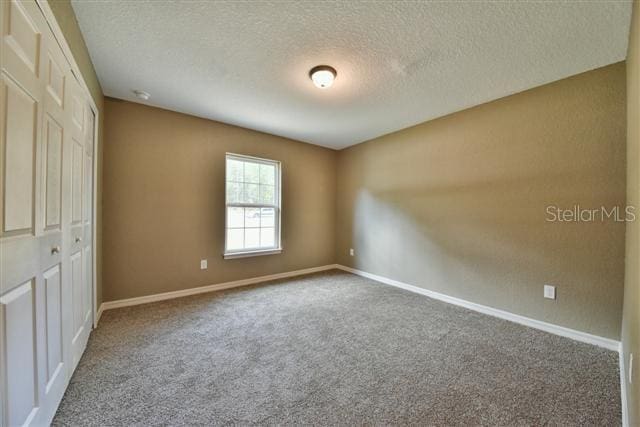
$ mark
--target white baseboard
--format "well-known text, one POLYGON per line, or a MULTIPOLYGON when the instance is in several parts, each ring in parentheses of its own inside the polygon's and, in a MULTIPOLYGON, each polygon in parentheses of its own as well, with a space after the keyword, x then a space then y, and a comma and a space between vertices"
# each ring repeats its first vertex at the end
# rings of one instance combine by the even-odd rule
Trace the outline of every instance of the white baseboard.
POLYGON ((99 321, 105 308, 105 307, 104 303, 101 303, 96 313, 96 316, 94 328, 97 327, 99 321))
POLYGON ((102 303, 98 311, 97 319, 99 319, 103 311, 123 307, 143 304, 210 292, 250 285, 273 280, 308 274, 333 269, 340 268, 335 264, 331 264, 322 266, 269 275, 215 284, 193 288, 145 296, 106 302, 102 303))
POLYGON ((618 352, 620 351, 620 342, 618 341, 598 336, 545 322, 497 309, 443 294, 401 282, 396 280, 373 274, 342 265, 338 265, 339 269, 389 285, 427 296, 431 298, 459 306, 492 316, 558 335, 618 352))
POLYGON ((621 394, 622 420, 622 427, 629 427, 628 403, 627 386, 627 379, 625 366, 625 356, 621 345, 619 352, 619 370, 620 374, 621 394))

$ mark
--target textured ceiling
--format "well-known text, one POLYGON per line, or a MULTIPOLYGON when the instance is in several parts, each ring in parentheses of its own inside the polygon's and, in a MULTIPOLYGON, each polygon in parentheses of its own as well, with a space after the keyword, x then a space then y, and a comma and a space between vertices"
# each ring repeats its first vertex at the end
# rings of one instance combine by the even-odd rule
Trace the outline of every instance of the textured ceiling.
POLYGON ((138 88, 151 94, 148 104, 333 148, 342 148, 431 119, 559 79, 626 59, 631 2, 263 2, 92 1, 72 0, 74 8, 105 94, 114 97, 139 102, 131 91, 138 88), (338 77, 331 89, 317 89, 308 78, 308 70, 318 64, 330 64, 338 70, 338 77))

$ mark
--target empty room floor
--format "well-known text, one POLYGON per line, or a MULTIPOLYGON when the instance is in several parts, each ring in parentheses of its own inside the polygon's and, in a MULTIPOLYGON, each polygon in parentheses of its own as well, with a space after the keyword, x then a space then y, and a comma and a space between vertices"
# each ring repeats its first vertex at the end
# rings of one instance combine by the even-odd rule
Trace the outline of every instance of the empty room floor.
POLYGON ((253 286, 107 311, 93 334, 54 419, 53 425, 102 425, 339 424, 502 425, 620 425, 622 417, 617 353, 477 313, 344 272, 331 271, 253 286))

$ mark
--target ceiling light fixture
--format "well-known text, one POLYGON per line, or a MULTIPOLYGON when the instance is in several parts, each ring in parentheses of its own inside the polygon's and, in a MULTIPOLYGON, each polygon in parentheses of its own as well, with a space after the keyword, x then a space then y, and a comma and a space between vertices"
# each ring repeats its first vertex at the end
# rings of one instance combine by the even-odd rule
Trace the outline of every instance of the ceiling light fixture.
POLYGON ((133 92, 137 98, 138 98, 142 100, 147 100, 150 98, 150 94, 147 92, 140 90, 133 90, 133 92))
POLYGON ((336 71, 333 67, 326 65, 319 65, 312 68, 309 72, 309 76, 313 82, 316 87, 323 89, 330 87, 333 83, 337 75, 336 71))

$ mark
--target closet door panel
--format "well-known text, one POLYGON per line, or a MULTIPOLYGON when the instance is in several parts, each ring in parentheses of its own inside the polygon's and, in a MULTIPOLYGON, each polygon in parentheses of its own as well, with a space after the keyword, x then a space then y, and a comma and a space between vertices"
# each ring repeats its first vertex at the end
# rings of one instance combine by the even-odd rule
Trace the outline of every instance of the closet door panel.
POLYGON ((41 32, 46 24, 34 1, 22 1, 11 0, 0 2, 0 7, 4 8, 3 12, 2 33, 2 69, 19 81, 27 91, 33 94, 39 91, 40 81, 40 53, 42 36, 41 32))
POLYGON ((82 213, 83 179, 83 168, 84 158, 83 154, 84 150, 82 143, 73 138, 72 159, 72 193, 71 191, 72 203, 71 209, 72 215, 72 225, 78 225, 82 220, 82 213))
POLYGON ((83 273, 84 279, 84 286, 85 288, 83 293, 84 299, 84 319, 85 327, 89 328, 92 322, 91 313, 92 315, 92 290, 90 286, 92 282, 93 269, 92 266, 92 247, 86 244, 83 250, 84 252, 83 256, 84 260, 84 269, 83 273))
POLYGON ((35 185, 36 151, 36 143, 38 119, 38 101, 25 91, 7 75, 3 74, 2 79, 2 89, 4 102, 3 115, 4 135, 2 147, 4 156, 3 162, 4 170, 3 179, 4 183, 3 206, 3 235, 30 234, 34 232, 35 185))
POLYGON ((35 417, 38 410, 38 391, 36 387, 37 374, 35 312, 35 279, 34 277, 0 298, 0 318, 5 327, 0 331, 1 348, 6 356, 3 361, 2 371, 5 379, 6 401, 7 405, 4 412, 4 425, 22 425, 27 424, 35 417))
MULTIPOLYGON (((47 94, 56 106, 57 105, 61 110, 64 106, 65 76, 62 63, 63 64, 64 59, 55 51, 48 51, 46 58, 46 86, 47 94)), ((57 46, 52 46, 53 50, 57 48, 57 46)), ((56 118, 61 121, 61 116, 56 118)))
POLYGON ((63 128, 46 113, 44 121, 44 159, 45 163, 44 167, 45 171, 44 175, 45 183, 44 187, 45 193, 45 199, 44 203, 45 209, 45 229, 49 230, 56 229, 60 230, 62 222, 62 194, 63 128))
POLYGON ((59 375, 63 364, 63 333, 62 329, 63 291, 60 267, 59 263, 44 273, 44 293, 46 313, 46 387, 47 391, 51 389, 59 375))
POLYGON ((73 322, 72 343, 71 341, 72 351, 72 368, 73 370, 79 361, 85 346, 89 331, 86 329, 87 325, 85 319, 85 304, 86 299, 84 283, 83 253, 81 250, 71 255, 71 280, 72 302, 73 322))

